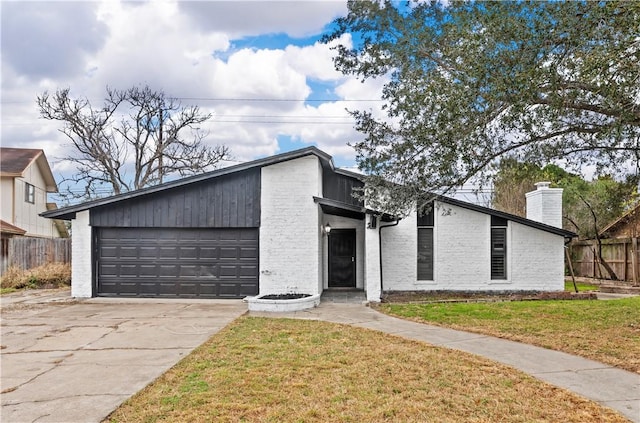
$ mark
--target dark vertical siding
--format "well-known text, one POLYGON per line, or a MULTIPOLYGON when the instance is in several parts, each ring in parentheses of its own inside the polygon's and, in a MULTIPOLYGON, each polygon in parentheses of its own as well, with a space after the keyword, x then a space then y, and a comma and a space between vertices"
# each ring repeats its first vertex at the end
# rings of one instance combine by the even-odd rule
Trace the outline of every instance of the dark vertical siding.
POLYGON ((363 182, 355 178, 335 173, 329 170, 324 170, 323 175, 323 197, 329 199, 339 201, 350 205, 363 206, 363 202, 360 200, 353 197, 353 192, 354 188, 361 188, 365 185, 363 182))
POLYGON ((137 197, 96 208, 91 211, 91 225, 101 227, 167 227, 178 228, 201 227, 223 228, 232 227, 260 227, 260 169, 256 168, 195 183, 167 189, 144 196, 137 197))

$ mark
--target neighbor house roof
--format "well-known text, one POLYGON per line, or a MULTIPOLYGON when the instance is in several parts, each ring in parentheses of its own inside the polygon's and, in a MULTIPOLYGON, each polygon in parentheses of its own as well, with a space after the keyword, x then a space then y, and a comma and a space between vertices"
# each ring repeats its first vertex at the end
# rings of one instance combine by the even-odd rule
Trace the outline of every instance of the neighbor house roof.
POLYGON ((0 233, 3 233, 15 235, 23 235, 27 232, 26 231, 3 220, 0 220, 0 233))
MULTIPOLYGON (((173 188, 254 168, 267 166, 311 155, 318 156, 323 167, 340 174, 363 180, 365 176, 357 173, 341 169, 336 169, 331 156, 315 147, 309 147, 237 165, 224 168, 166 183, 110 197, 94 200, 76 205, 41 213, 45 217, 69 220, 75 218, 75 213, 116 202, 146 195, 173 188)), ((437 200, 442 202, 487 214, 503 218, 548 232, 567 237, 576 237, 575 233, 514 215, 485 207, 443 196, 436 196, 437 200)), ((314 201, 325 207, 350 212, 360 217, 365 213, 380 213, 375 211, 356 206, 350 205, 333 200, 314 197, 314 201)), ((393 220, 393 216, 382 214, 383 220, 393 220)))
MULTIPOLYGON (((54 224, 61 238, 69 238, 69 233, 64 221, 59 219, 54 219, 54 224)), ((46 205, 47 210, 57 210, 57 204, 55 203, 47 202, 46 205)))
POLYGON ((603 228, 600 232, 601 235, 605 235, 609 232, 615 231, 619 227, 625 224, 635 217, 640 211, 640 202, 630 209, 620 217, 603 228))
POLYGON ((35 162, 39 168, 46 185, 46 192, 56 192, 58 191, 56 182, 43 150, 39 149, 9 148, 3 147, 0 150, 0 176, 7 177, 23 177, 25 171, 29 165, 35 162))

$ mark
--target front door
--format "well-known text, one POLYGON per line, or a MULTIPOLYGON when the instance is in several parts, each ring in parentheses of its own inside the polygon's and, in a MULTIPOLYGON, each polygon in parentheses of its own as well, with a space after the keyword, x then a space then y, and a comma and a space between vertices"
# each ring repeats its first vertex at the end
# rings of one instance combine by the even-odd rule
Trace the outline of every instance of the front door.
POLYGON ((356 233, 355 229, 333 229, 328 236, 329 273, 328 287, 356 288, 356 233))

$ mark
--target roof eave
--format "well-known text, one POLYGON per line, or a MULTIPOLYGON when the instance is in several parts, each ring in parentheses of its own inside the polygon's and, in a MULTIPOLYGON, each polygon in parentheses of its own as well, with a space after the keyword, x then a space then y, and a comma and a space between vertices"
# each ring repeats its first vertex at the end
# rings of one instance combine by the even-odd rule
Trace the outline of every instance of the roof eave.
POLYGON ((56 210, 47 211, 40 214, 42 217, 66 220, 70 220, 75 218, 76 213, 82 211, 116 202, 154 193, 160 191, 206 180, 258 167, 264 167, 311 155, 317 156, 320 160, 322 165, 329 168, 334 169, 333 162, 331 156, 314 146, 310 146, 305 148, 240 164, 219 169, 209 172, 184 178, 177 180, 109 197, 89 201, 75 205, 61 208, 56 210))
POLYGON ((36 161, 45 182, 47 192, 58 192, 58 188, 50 166, 45 154, 43 150, 35 157, 34 161, 36 161))
POLYGON ((481 206, 444 196, 437 195, 435 200, 472 210, 499 217, 528 226, 568 238, 574 238, 579 236, 575 233, 564 229, 549 225, 519 216, 486 207, 481 206))

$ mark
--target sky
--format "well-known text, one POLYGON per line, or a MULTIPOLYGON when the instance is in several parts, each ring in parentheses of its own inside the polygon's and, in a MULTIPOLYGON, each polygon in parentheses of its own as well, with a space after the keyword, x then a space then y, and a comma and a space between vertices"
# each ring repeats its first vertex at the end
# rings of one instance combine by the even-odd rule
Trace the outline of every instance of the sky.
MULTIPOLYGON (((95 106, 102 104, 106 87, 121 89, 145 85, 181 100, 183 105, 196 105, 214 117, 201 128, 208 131, 207 144, 229 146, 234 160, 233 164, 314 145, 330 154, 338 167, 355 167, 355 152, 348 144, 362 139, 346 109, 365 109, 380 113, 380 93, 385 79, 362 81, 335 71, 331 46, 319 42, 320 36, 330 29, 332 20, 347 13, 346 1, 144 1, 124 2, 116 0, 88 1, 2 1, 0 5, 1 69, 0 114, 2 147, 43 148, 57 179, 74 171, 71 164, 60 159, 73 152, 68 139, 60 133, 61 123, 40 119, 35 98, 45 91, 70 88, 72 97, 86 98, 95 106)), ((340 41, 350 46, 350 35, 345 35, 340 41)))

